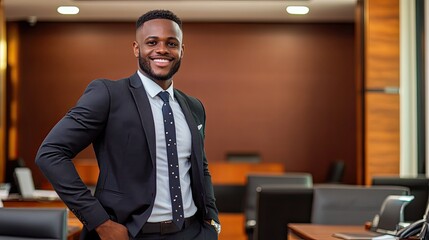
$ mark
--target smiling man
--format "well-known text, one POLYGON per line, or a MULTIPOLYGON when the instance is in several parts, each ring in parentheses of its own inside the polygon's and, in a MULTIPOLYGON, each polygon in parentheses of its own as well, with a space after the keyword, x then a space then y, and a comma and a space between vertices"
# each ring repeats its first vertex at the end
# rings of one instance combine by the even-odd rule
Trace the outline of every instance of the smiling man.
POLYGON ((138 61, 138 71, 131 77, 115 81, 104 79, 99 79, 91 82, 75 106, 52 129, 42 144, 36 157, 36 162, 70 210, 80 219, 84 226, 81 239, 123 240, 130 239, 218 239, 220 228, 213 190, 204 149, 205 111, 200 101, 174 88, 173 83, 173 76, 179 70, 184 51, 183 37, 181 20, 172 12, 165 10, 155 10, 142 15, 138 20, 136 26, 136 39, 133 43, 133 52, 138 61), (94 197, 77 173, 71 160, 91 143, 97 158, 100 172, 94 197))

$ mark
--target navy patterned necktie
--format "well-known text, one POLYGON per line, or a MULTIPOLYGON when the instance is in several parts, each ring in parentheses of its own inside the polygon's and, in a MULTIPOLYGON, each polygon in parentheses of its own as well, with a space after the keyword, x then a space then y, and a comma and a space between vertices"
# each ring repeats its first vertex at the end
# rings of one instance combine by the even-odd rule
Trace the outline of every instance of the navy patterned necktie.
POLYGON ((162 110, 164 122, 164 127, 166 143, 167 155, 168 160, 169 180, 170 193, 172 206, 172 211, 173 221, 178 227, 180 229, 182 228, 184 220, 184 216, 182 198, 180 183, 179 167, 177 150, 175 125, 173 113, 172 109, 169 103, 169 93, 164 91, 158 94, 164 103, 162 107, 162 110))

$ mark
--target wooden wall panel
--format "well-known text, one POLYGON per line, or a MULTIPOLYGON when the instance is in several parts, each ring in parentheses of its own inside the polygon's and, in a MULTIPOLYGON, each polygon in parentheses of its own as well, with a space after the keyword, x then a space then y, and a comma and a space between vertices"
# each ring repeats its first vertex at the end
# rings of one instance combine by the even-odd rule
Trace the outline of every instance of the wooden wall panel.
POLYGON ((399 94, 387 94, 380 90, 389 87, 399 87, 399 0, 367 0, 365 3, 365 50, 364 54, 365 68, 365 81, 364 83, 366 92, 364 96, 365 100, 365 160, 364 164, 365 168, 365 183, 369 184, 373 175, 382 174, 399 174, 399 94))
POLYGON ((399 4, 399 0, 368 0, 366 8, 366 70, 366 88, 383 88, 387 86, 392 87, 399 87, 399 4))
POLYGON ((364 131, 364 86, 364 41, 364 0, 357 0, 355 12, 355 60, 356 58, 355 78, 356 90, 355 94, 356 98, 356 183, 361 184, 363 183, 364 175, 364 131))
POLYGON ((7 151, 6 146, 6 134, 7 130, 6 121, 6 65, 7 61, 6 56, 7 56, 6 51, 6 31, 5 29, 6 25, 4 13, 3 2, 4 1, 0 0, 0 183, 4 182, 5 172, 5 167, 7 151))
MULTIPOLYGON (((356 88, 354 78, 354 24, 291 24, 267 23, 184 23, 184 42, 186 46, 182 67, 175 79, 175 86, 184 91, 201 99, 205 105, 207 113, 206 148, 209 162, 225 161, 227 153, 258 153, 264 162, 281 162, 288 171, 312 172, 315 182, 324 181, 331 162, 342 158, 346 163, 345 182, 355 183, 356 147, 356 88)), ((33 28, 26 23, 21 23, 21 76, 19 91, 19 152, 28 164, 33 167, 34 157, 41 142, 50 129, 75 103, 88 83, 94 78, 103 77, 115 79, 131 75, 138 67, 132 52, 131 44, 135 36, 133 23, 50 23, 38 22, 33 28)), ((94 158, 91 148, 80 154, 77 158, 94 158)), ((35 168, 36 184, 43 178, 35 168)))
POLYGON ((394 174, 399 173, 399 119, 399 94, 394 94, 366 93, 366 109, 365 113, 366 117, 366 147, 366 183, 369 184, 373 175, 394 174))

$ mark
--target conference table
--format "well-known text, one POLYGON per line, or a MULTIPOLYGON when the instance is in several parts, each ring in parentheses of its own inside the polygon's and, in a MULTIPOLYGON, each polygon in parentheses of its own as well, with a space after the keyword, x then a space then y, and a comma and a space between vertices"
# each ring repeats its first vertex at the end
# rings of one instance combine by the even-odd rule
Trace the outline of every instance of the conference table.
POLYGON ((307 224, 288 224, 288 239, 291 240, 339 240, 339 238, 333 236, 334 233, 357 233, 357 234, 361 233, 364 234, 369 232, 366 230, 364 225, 329 225, 307 224))

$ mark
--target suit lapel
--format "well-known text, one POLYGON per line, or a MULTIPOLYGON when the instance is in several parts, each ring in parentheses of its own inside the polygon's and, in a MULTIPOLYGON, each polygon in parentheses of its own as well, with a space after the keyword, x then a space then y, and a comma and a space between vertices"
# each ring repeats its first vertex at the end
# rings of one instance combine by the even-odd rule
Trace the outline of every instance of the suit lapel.
MULTIPOLYGON (((156 155, 156 149, 155 128, 150 103, 148 99, 147 94, 141 81, 137 73, 130 77, 130 86, 129 88, 134 100, 138 110, 143 128, 145 133, 149 148, 151 159, 155 167, 156 155)), ((175 97, 176 97, 181 107, 186 120, 191 132, 192 138, 192 150, 194 155, 197 159, 198 164, 202 163, 202 159, 201 159, 203 155, 201 145, 202 147, 202 141, 197 124, 203 124, 201 123, 196 123, 195 119, 189 106, 184 96, 178 91, 174 90, 175 97)))
POLYGON ((149 148, 151 159, 154 167, 155 166, 156 154, 155 129, 151 107, 148 99, 147 94, 141 81, 137 73, 136 73, 130 77, 130 86, 129 88, 131 92, 138 110, 143 128, 145 133, 149 148))
POLYGON ((186 120, 191 132, 192 138, 192 149, 197 159, 198 164, 202 163, 202 161, 201 157, 203 156, 201 147, 202 145, 201 134, 199 133, 199 129, 197 128, 197 124, 203 124, 201 123, 196 123, 195 118, 194 118, 191 110, 186 100, 183 95, 179 92, 175 90, 174 91, 175 97, 176 97, 180 105, 185 116, 186 120))

